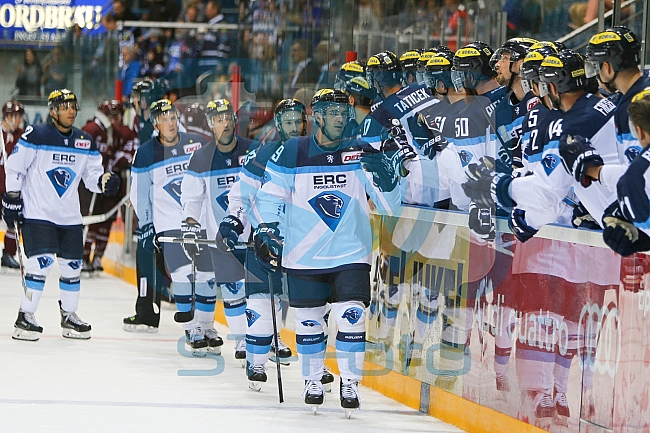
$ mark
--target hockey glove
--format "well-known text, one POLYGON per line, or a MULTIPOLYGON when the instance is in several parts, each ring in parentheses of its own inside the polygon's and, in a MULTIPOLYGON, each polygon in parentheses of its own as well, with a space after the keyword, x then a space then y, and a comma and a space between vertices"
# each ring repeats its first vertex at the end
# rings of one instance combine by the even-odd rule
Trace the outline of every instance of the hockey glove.
POLYGON ((617 202, 613 202, 605 211, 603 217, 603 226, 604 224, 603 238, 604 242, 614 251, 624 257, 639 252, 650 250, 650 237, 642 231, 637 229, 637 227, 625 218, 620 209, 617 202))
POLYGON ((9 228, 13 228, 15 222, 20 226, 22 226, 24 222, 23 209, 23 200, 20 192, 6 192, 3 197, 2 202, 2 215, 4 220, 9 228))
POLYGON ((428 140, 422 145, 420 149, 423 155, 424 155, 430 159, 433 159, 437 153, 441 152, 447 147, 448 143, 447 141, 435 124, 430 125, 424 118, 422 114, 418 114, 418 124, 421 125, 426 132, 428 140))
POLYGON ((120 184, 120 179, 118 175, 112 172, 107 172, 100 176, 98 183, 98 187, 101 189, 102 193, 108 196, 112 196, 117 194, 119 190, 120 184))
POLYGON ((646 158, 648 150, 644 150, 642 158, 635 158, 626 171, 617 182, 617 195, 620 209, 625 218, 629 221, 643 223, 647 221, 650 217, 650 204, 646 190, 645 174, 650 166, 650 161, 646 158))
POLYGON ((155 236, 155 231, 154 227, 152 223, 148 223, 142 227, 139 227, 136 231, 137 238, 139 246, 146 251, 153 254, 154 249, 159 249, 155 236))
POLYGON ((244 229, 242 222, 235 216, 230 215, 223 218, 220 223, 216 239, 216 245, 219 250, 224 252, 231 251, 234 249, 240 235, 243 233, 244 229))
POLYGON ((488 241, 494 240, 496 236, 496 228, 493 222, 492 216, 493 214, 492 208, 488 207, 478 207, 474 202, 470 203, 468 224, 471 231, 473 232, 481 238, 488 241))
POLYGON ((371 173, 374 185, 382 192, 390 192, 394 190, 398 183, 399 179, 396 169, 396 162, 389 157, 385 152, 377 152, 369 149, 363 151, 360 161, 365 171, 371 173))
POLYGON ((181 223, 181 229, 182 237, 184 241, 182 244, 183 250, 188 259, 192 260, 199 254, 200 250, 200 246, 195 242, 199 237, 201 230, 201 225, 195 221, 190 223, 187 219, 181 223))
POLYGON ((417 153, 409 143, 404 129, 398 119, 392 119, 390 124, 386 126, 388 133, 388 138, 382 141, 380 151, 385 153, 390 160, 398 174, 402 177, 407 176, 409 172, 406 167, 407 162, 417 157, 417 153))
POLYGON ((585 188, 591 185, 592 181, 597 180, 591 177, 586 174, 588 168, 592 167, 596 167, 604 165, 603 160, 596 149, 592 146, 589 140, 580 136, 563 135, 560 140, 559 150, 561 159, 566 170, 570 174, 585 188))
POLYGON ((507 209, 512 208, 515 204, 509 193, 509 187, 513 179, 510 175, 499 173, 493 177, 490 176, 482 177, 475 181, 468 181, 462 185, 465 194, 480 207, 490 208, 496 204, 501 207, 507 209))
POLYGON ((583 203, 578 203, 573 210, 572 221, 572 225, 576 228, 581 228, 593 230, 602 230, 599 224, 582 204, 583 203))
POLYGON ((517 208, 513 208, 511 212, 510 217, 508 223, 509 227, 515 236, 520 242, 524 243, 535 235, 539 231, 527 225, 525 218, 525 211, 517 208))
POLYGON ((253 235, 254 246, 257 258, 263 270, 267 272, 274 272, 280 269, 281 263, 283 244, 283 239, 281 236, 277 221, 270 223, 263 223, 258 226, 253 235))

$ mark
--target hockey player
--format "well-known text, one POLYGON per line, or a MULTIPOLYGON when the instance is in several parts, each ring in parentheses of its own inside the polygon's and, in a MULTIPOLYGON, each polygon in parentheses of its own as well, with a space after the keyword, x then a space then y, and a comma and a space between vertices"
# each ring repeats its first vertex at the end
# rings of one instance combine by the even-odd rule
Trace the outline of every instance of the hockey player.
MULTIPOLYGON (((187 235, 182 224, 181 185, 191 154, 202 147, 201 137, 196 134, 178 132, 179 113, 169 100, 163 99, 153 103, 150 108, 152 123, 158 135, 141 145, 134 158, 131 177, 130 199, 138 219, 138 243, 142 249, 153 255, 154 248, 159 248, 163 254, 166 265, 174 285, 174 298, 179 312, 185 313, 191 311, 193 294, 196 298, 195 313, 192 320, 183 324, 186 336, 186 343, 195 355, 203 355, 207 347, 217 350, 223 344, 222 340, 203 325, 200 312, 208 308, 210 288, 208 282, 212 275, 212 267, 208 254, 194 254, 196 258, 186 253, 188 246, 171 243, 157 246, 157 236, 167 236, 178 237, 187 235), (192 273, 194 263, 196 272, 192 273), (192 294, 192 285, 196 287, 192 294)), ((148 326, 144 330, 155 332, 157 328, 137 321, 138 317, 134 316, 136 320, 129 318, 124 319, 125 329, 148 326)), ((192 233, 196 237, 206 238, 200 229, 192 233)), ((202 215, 197 215, 197 221, 202 221, 202 215)))
MULTIPOLYGON (((5 155, 10 155, 23 132, 22 125, 25 111, 23 106, 20 102, 12 100, 5 103, 2 108, 2 129, 4 148, 0 156, 0 194, 4 195, 6 191, 5 186, 5 155)), ((16 238, 16 234, 13 226, 8 226, 4 236, 3 246, 4 245, 2 257, 0 263, 2 268, 11 269, 19 269, 19 264, 14 257, 17 251, 16 238)))
POLYGON ((350 103, 354 109, 354 116, 347 124, 342 137, 351 138, 360 138, 363 132, 360 126, 371 112, 371 107, 377 96, 376 90, 368 82, 365 77, 354 77, 345 83, 343 90, 350 98, 350 103))
POLYGON ((600 83, 610 92, 619 92, 621 96, 617 104, 614 117, 619 158, 618 164, 611 164, 603 165, 601 161, 587 154, 594 149, 584 149, 580 155, 571 154, 564 146, 560 148, 561 155, 566 161, 576 179, 581 182, 587 184, 597 180, 612 191, 616 190, 617 181, 625 171, 630 163, 638 156, 642 149, 637 140, 632 137, 627 110, 633 97, 639 92, 650 85, 650 77, 644 76, 639 68, 641 44, 634 33, 625 27, 613 27, 592 37, 587 48, 587 54, 588 58, 585 64, 588 76, 597 76, 600 83))
POLYGON ((404 84, 408 86, 413 83, 419 83, 417 73, 419 64, 419 60, 422 54, 423 54, 423 50, 419 49, 414 49, 405 52, 400 56, 399 60, 402 66, 403 74, 403 80, 404 84))
MULTIPOLYGON (((258 148, 250 152, 238 177, 228 195, 228 215, 221 220, 217 237, 217 247, 225 251, 232 250, 238 242, 244 242, 249 238, 251 226, 257 227, 259 223, 259 213, 255 199, 256 194, 263 184, 267 160, 290 139, 306 135, 306 110, 303 104, 295 99, 286 99, 279 102, 274 111, 274 121, 280 140, 264 143, 258 148)), ((292 356, 291 350, 282 343, 278 335, 279 348, 275 351, 271 312, 268 270, 261 267, 255 257, 253 249, 249 247, 246 251, 247 257, 245 263, 247 273, 245 287, 247 299, 246 312, 247 323, 246 334, 246 371, 251 389, 260 390, 262 383, 267 381, 265 365, 269 357, 269 351, 273 350, 278 358, 287 358, 292 356)), ((276 308, 276 323, 281 324, 281 301, 279 297, 282 293, 281 272, 272 272, 271 277, 274 282, 273 290, 276 308)), ((322 380, 325 385, 331 383, 335 378, 327 371, 322 380)))
POLYGON ((212 134, 207 125, 205 114, 205 106, 200 103, 193 103, 184 108, 181 120, 187 131, 201 135, 207 143, 212 138, 212 134))
POLYGON ((346 82, 350 80, 355 77, 365 77, 365 64, 357 60, 349 62, 343 64, 340 69, 337 73, 335 79, 334 88, 338 90, 343 90, 346 82))
POLYGON ((420 84, 425 84, 424 74, 426 67, 427 62, 432 58, 438 54, 443 47, 449 52, 448 48, 442 46, 437 47, 429 49, 422 52, 419 57, 417 61, 416 76, 416 81, 420 84))
POLYGON ((25 257, 25 285, 18 317, 15 323, 14 339, 36 341, 44 329, 36 323, 34 315, 44 288, 46 278, 53 266, 56 256, 61 274, 59 281, 61 292, 60 306, 62 333, 67 338, 89 339, 91 326, 76 315, 79 299, 81 262, 83 255, 83 234, 77 189, 81 179, 91 191, 110 195, 116 193, 119 187, 119 177, 112 173, 104 173, 101 163, 101 157, 91 137, 73 126, 79 107, 75 94, 66 89, 52 91, 48 98, 48 106, 53 123, 27 127, 6 163, 6 191, 2 201, 4 218, 8 226, 22 225, 25 257))
MULTIPOLYGON (((227 214, 230 189, 235 180, 248 153, 254 149, 255 145, 251 140, 235 135, 237 117, 229 100, 218 99, 208 103, 206 109, 206 118, 214 136, 214 140, 201 148, 190 160, 187 173, 181 186, 181 202, 183 206, 182 222, 182 230, 188 237, 203 230, 198 218, 207 210, 205 228, 208 238, 215 239, 218 229, 218 224, 227 214)), ((215 282, 221 289, 226 319, 231 333, 235 339, 235 359, 245 359, 246 355, 246 298, 245 298, 243 257, 236 257, 238 251, 224 252, 216 248, 210 248, 209 253, 213 265, 215 282)), ((213 293, 200 293, 202 306, 197 313, 202 317, 201 321, 204 328, 210 322, 210 331, 216 333, 212 325, 216 298, 216 286, 213 293)), ((201 250, 191 245, 186 247, 187 253, 191 255, 201 254, 201 250)))
POLYGON ((340 90, 323 89, 315 94, 311 102, 315 135, 290 140, 278 149, 269 160, 266 168, 268 180, 264 183, 257 197, 261 221, 254 234, 256 253, 264 266, 277 268, 281 265, 287 273, 290 305, 296 308, 295 323, 297 345, 302 376, 305 380, 303 397, 306 404, 319 405, 325 400, 322 382, 325 348, 322 320, 328 299, 332 306, 331 314, 338 324, 336 347, 341 379, 340 400, 347 413, 359 407, 358 384, 360 380, 365 348, 365 309, 370 299, 370 283, 371 235, 367 193, 380 211, 389 211, 400 203, 396 169, 400 163, 390 164, 383 154, 371 153, 365 161, 378 187, 373 186, 370 174, 363 171, 358 158, 347 158, 361 154, 361 142, 340 138, 351 113, 348 97, 340 90), (377 168, 385 171, 376 174, 377 168))

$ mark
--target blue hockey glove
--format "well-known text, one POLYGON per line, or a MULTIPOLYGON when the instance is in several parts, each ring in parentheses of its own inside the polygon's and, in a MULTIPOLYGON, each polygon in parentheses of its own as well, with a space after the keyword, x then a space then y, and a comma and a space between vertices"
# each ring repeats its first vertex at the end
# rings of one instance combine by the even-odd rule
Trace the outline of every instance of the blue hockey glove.
POLYGON ((517 208, 513 208, 511 212, 510 217, 508 223, 509 227, 517 239, 521 242, 525 242, 534 236, 537 232, 539 231, 527 225, 525 218, 525 211, 517 208))
POLYGON ((488 207, 479 207, 474 202, 470 203, 468 224, 471 231, 472 231, 482 239, 490 241, 494 240, 496 236, 496 228, 493 222, 492 216, 493 214, 492 208, 488 207))
POLYGON ((384 153, 391 162, 396 173, 403 177, 407 176, 409 172, 405 166, 408 161, 417 157, 417 153, 408 142, 406 132, 398 119, 391 119, 391 122, 386 127, 388 138, 381 142, 380 151, 384 153))
POLYGON ((20 226, 22 226, 24 222, 23 207, 23 200, 20 192, 6 192, 3 197, 2 202, 2 215, 4 220, 9 228, 14 228, 14 221, 20 226))
POLYGON ((198 255, 201 249, 199 245, 194 242, 199 238, 201 230, 201 226, 197 221, 191 222, 186 220, 181 223, 181 229, 182 237, 185 242, 182 243, 183 250, 188 259, 192 260, 194 258, 198 255))
POLYGON ((244 228, 242 223, 236 216, 230 215, 223 218, 220 223, 216 239, 216 245, 219 250, 224 252, 231 251, 234 249, 240 235, 244 232, 244 228))
POLYGON ((597 150, 593 147, 588 139, 580 136, 563 135, 560 139, 559 150, 561 159, 566 170, 570 174, 585 188, 591 185, 593 180, 598 180, 587 176, 586 172, 588 168, 593 166, 597 167, 605 164, 597 150))
POLYGON ((258 260, 263 270, 267 272, 273 272, 280 269, 281 265, 282 252, 283 248, 283 238, 278 227, 279 223, 275 222, 263 223, 258 226, 253 235, 254 247, 258 260))
POLYGON ((149 223, 141 227, 139 227, 136 231, 139 246, 150 253, 154 253, 154 249, 160 249, 155 236, 155 231, 153 223, 149 223))
POLYGON ((98 183, 99 188, 101 189, 102 193, 108 196, 112 196, 117 194, 119 190, 120 184, 120 179, 118 175, 112 172, 107 172, 100 176, 98 183))
POLYGON ((423 155, 424 155, 430 159, 433 159, 437 153, 441 152, 449 145, 446 139, 442 134, 435 123, 429 124, 421 113, 418 116, 418 125, 422 126, 426 132, 428 140, 422 145, 420 149, 423 155))
POLYGON ((383 152, 377 152, 370 149, 364 149, 361 156, 360 161, 363 168, 372 175, 374 185, 382 192, 390 192, 394 190, 398 183, 399 179, 396 166, 400 163, 390 158, 389 155, 383 152))
POLYGON ((593 230, 602 230, 599 224, 582 204, 583 203, 578 203, 578 205, 574 207, 573 211, 572 220, 572 225, 576 228, 581 228, 593 230))
POLYGON ((603 217, 603 226, 604 224, 603 238, 604 242, 614 251, 624 257, 639 252, 650 250, 650 237, 625 218, 619 207, 618 202, 613 202, 605 211, 603 217))
POLYGON ((499 173, 494 176, 484 176, 474 181, 470 180, 462 185, 465 194, 480 207, 489 208, 496 204, 503 208, 508 209, 514 206, 515 203, 510 196, 509 191, 509 187, 513 179, 510 175, 499 173))

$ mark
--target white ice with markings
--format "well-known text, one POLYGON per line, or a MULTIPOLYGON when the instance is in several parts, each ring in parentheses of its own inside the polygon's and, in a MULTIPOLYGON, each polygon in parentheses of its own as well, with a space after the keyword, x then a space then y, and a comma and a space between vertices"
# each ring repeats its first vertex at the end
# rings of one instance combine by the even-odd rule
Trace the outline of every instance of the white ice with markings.
POLYGON ((409 408, 365 387, 361 387, 362 407, 348 420, 340 406, 338 378, 316 416, 301 400, 303 385, 297 363, 283 369, 285 403, 278 404, 275 364, 267 364, 268 381, 260 392, 249 390, 245 372, 233 356, 234 341, 226 339, 227 327, 216 325, 224 340, 222 356, 201 358, 193 357, 183 349, 181 326, 173 322, 172 309, 163 309, 160 330, 155 334, 128 333, 122 330, 122 319, 134 312, 136 288, 116 278, 107 276, 82 280, 79 316, 92 325, 91 340, 84 341, 62 338, 58 305, 58 270, 54 269, 48 279, 35 317, 45 331, 38 342, 14 341, 11 337, 20 301, 21 284, 19 275, 0 274, 0 357, 3 370, 0 376, 0 431, 5 432, 177 432, 185 430, 286 433, 311 431, 339 433, 346 430, 356 432, 461 432, 457 428, 409 408))

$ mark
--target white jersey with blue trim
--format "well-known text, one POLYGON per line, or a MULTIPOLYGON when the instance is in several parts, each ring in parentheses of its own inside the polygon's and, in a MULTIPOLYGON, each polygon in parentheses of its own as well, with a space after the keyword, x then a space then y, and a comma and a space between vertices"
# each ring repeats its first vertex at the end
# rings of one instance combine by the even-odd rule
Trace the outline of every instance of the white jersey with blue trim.
POLYGON ((369 213, 368 196, 373 202, 377 211, 390 214, 400 207, 400 193, 398 188, 383 194, 372 183, 371 175, 362 169, 359 159, 361 151, 366 144, 356 140, 342 140, 335 149, 327 149, 318 145, 314 136, 292 139, 281 145, 268 161, 266 168, 267 179, 256 197, 263 223, 280 222, 283 228, 284 242, 282 265, 289 273, 308 273, 317 274, 345 269, 369 269, 372 253, 372 237, 369 213))
MULTIPOLYGON (((157 233, 171 230, 179 230, 183 217, 183 211, 181 203, 181 186, 183 178, 187 170, 191 154, 202 147, 202 138, 199 134, 181 133, 179 141, 175 146, 166 147, 161 144, 158 138, 153 138, 140 146, 136 152, 132 166, 131 179, 130 199, 136 213, 140 227, 152 222, 157 233)), ((203 213, 197 220, 203 225, 205 215, 203 213)))
POLYGON ((615 199, 615 194, 597 182, 584 189, 563 167, 559 153, 560 138, 564 135, 578 135, 588 138, 606 163, 615 163, 619 160, 616 148, 614 120, 614 106, 611 101, 585 92, 574 104, 570 110, 549 121, 547 129, 541 138, 542 153, 533 158, 529 156, 529 161, 540 162, 534 166, 533 175, 514 179, 510 187, 512 199, 517 203, 517 207, 526 211, 526 220, 529 226, 538 229, 543 225, 555 222, 564 209, 559 205, 573 188, 575 195, 600 225, 604 209, 615 199))
POLYGON ((32 126, 28 126, 16 145, 5 166, 7 191, 21 191, 24 204, 24 216, 26 220, 47 222, 61 226, 77 226, 82 224, 79 200, 78 187, 81 179, 88 190, 95 193, 102 193, 98 183, 103 173, 102 158, 91 136, 74 126, 68 135, 64 135, 52 124, 40 124, 32 126))
MULTIPOLYGON (((216 235, 220 221, 226 216, 230 214, 228 210, 232 186, 234 185, 248 154, 254 147, 252 140, 236 136, 237 143, 234 149, 228 153, 220 152, 214 140, 194 152, 190 159, 188 168, 181 185, 181 203, 183 207, 183 220, 189 217, 196 220, 207 210, 205 230, 209 239, 214 239, 216 235)), ((243 239, 248 239, 249 230, 245 231, 243 239)))

